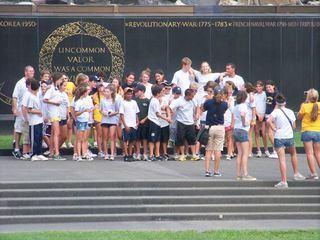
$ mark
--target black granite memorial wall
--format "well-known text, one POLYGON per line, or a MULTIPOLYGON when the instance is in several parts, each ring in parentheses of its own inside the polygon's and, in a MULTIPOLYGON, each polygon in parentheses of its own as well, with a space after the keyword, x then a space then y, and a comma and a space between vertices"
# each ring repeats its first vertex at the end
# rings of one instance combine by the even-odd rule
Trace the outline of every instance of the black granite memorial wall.
POLYGON ((224 16, 214 17, 40 17, 9 17, 0 17, 0 114, 7 114, 11 112, 11 97, 15 84, 23 75, 24 66, 31 65, 35 67, 37 79, 41 70, 60 71, 65 72, 73 81, 79 72, 91 75, 100 70, 105 71, 108 80, 117 77, 123 78, 126 71, 134 71, 138 80, 140 71, 148 67, 152 70, 162 68, 165 72, 167 79, 171 80, 173 75, 180 67, 180 61, 182 57, 187 56, 193 60, 193 68, 198 69, 202 61, 209 61, 214 72, 223 72, 227 62, 232 62, 236 64, 238 73, 247 81, 254 83, 258 80, 264 80, 272 79, 283 93, 287 96, 289 106, 296 111, 303 100, 303 91, 311 87, 320 90, 320 17, 303 16, 299 17, 283 16, 250 17, 246 16, 228 17, 224 16))

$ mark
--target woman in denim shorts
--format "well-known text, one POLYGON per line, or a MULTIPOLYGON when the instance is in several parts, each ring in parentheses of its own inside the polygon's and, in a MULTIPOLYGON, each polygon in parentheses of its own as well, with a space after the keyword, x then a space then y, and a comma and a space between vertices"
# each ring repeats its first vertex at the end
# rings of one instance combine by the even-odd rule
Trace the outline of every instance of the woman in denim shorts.
POLYGON ((238 153, 237 158, 237 180, 250 181, 254 181, 257 179, 248 174, 248 168, 249 146, 249 142, 248 133, 250 126, 250 119, 248 119, 247 114, 248 110, 245 102, 248 94, 244 91, 239 91, 236 98, 236 105, 233 110, 234 118, 234 128, 233 135, 236 145, 238 153))
POLYGON ((320 166, 320 102, 318 102, 319 96, 318 91, 312 88, 306 92, 306 102, 302 103, 298 114, 298 119, 302 120, 301 139, 304 145, 305 151, 307 158, 308 165, 311 173, 307 178, 310 179, 319 179, 317 173, 314 158, 317 162, 319 168, 320 166))
POLYGON ((273 110, 268 119, 267 122, 271 130, 275 132, 274 143, 274 147, 277 153, 279 160, 281 177, 281 181, 274 186, 277 188, 287 188, 288 186, 287 182, 286 169, 285 148, 289 151, 293 168, 294 174, 294 180, 303 180, 306 178, 298 172, 298 162, 294 140, 293 130, 296 126, 295 121, 296 119, 293 111, 285 107, 286 100, 283 94, 279 93, 276 97, 276 101, 277 109, 273 110))

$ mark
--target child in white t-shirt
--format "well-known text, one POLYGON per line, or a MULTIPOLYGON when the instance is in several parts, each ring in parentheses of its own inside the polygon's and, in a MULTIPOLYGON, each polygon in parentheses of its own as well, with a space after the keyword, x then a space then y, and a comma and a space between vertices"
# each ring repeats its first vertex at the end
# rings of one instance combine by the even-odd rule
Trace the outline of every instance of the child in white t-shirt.
POLYGON ((248 132, 249 142, 249 157, 253 157, 252 150, 253 145, 252 140, 252 136, 256 122, 256 105, 254 95, 254 90, 255 90, 253 86, 250 82, 246 82, 244 85, 244 87, 248 95, 246 101, 248 111, 247 113, 247 117, 250 122, 250 127, 248 132))
POLYGON ((262 154, 260 146, 260 132, 262 136, 265 153, 266 156, 268 157, 270 154, 268 150, 267 140, 266 131, 266 120, 265 116, 266 108, 266 101, 267 99, 265 91, 263 91, 264 87, 264 85, 262 81, 257 81, 256 86, 256 91, 254 95, 254 97, 256 104, 256 115, 255 136, 255 140, 257 148, 257 158, 262 157, 262 154))
MULTIPOLYGON (((177 131, 177 125, 176 116, 175 112, 171 112, 171 117, 172 121, 170 125, 169 141, 174 145, 174 159, 177 160, 179 159, 179 146, 178 146, 175 144, 177 131)), ((172 96, 169 102, 169 107, 174 101, 178 101, 182 96, 182 92, 180 87, 174 87, 172 90, 172 96)))
POLYGON ((294 135, 293 130, 296 126, 295 122, 296 118, 293 111, 285 107, 286 103, 286 99, 282 93, 280 93, 275 97, 277 108, 273 110, 267 120, 267 124, 269 124, 270 129, 275 132, 274 139, 274 148, 276 149, 279 160, 280 169, 281 177, 281 181, 274 186, 277 188, 287 188, 288 186, 286 172, 286 167, 285 148, 289 151, 293 168, 294 174, 294 180, 303 180, 306 178, 298 172, 298 162, 295 145, 294 139, 294 135))
POLYGON ((233 110, 234 124, 233 136, 235 141, 238 152, 237 157, 237 180, 244 181, 254 181, 257 179, 249 175, 248 172, 249 145, 249 140, 248 133, 250 128, 250 124, 251 118, 247 116, 248 108, 246 103, 247 95, 246 91, 239 91, 236 98, 236 105, 233 110))
POLYGON ((124 99, 121 104, 119 109, 120 117, 122 124, 123 149, 124 151, 124 162, 128 162, 133 160, 132 152, 133 154, 133 149, 132 149, 135 144, 137 132, 137 130, 139 123, 139 116, 138 118, 139 109, 137 104, 135 100, 132 100, 133 94, 133 89, 131 88, 125 88, 124 91, 124 99))
POLYGON ((59 121, 60 129, 60 135, 59 146, 61 147, 63 143, 67 140, 67 133, 68 129, 67 128, 68 112, 69 102, 69 98, 66 92, 65 92, 67 84, 67 80, 63 80, 58 87, 60 92, 61 102, 60 107, 59 105, 60 123, 59 121))
POLYGON ((75 120, 77 130, 76 135, 76 153, 75 160, 80 161, 92 161, 93 159, 92 157, 88 155, 88 149, 87 134, 88 124, 90 116, 90 114, 93 110, 91 106, 88 105, 87 100, 88 95, 91 88, 87 85, 85 84, 77 88, 76 95, 74 101, 75 120))
POLYGON ((51 123, 50 154, 54 159, 55 160, 67 160, 61 156, 60 153, 59 148, 60 148, 59 144, 60 130, 59 124, 60 120, 60 114, 59 107, 61 103, 61 95, 59 89, 58 91, 58 86, 60 85, 63 80, 63 74, 61 73, 56 72, 52 74, 52 79, 53 85, 48 89, 43 98, 43 102, 47 104, 48 114, 48 118, 51 123))
POLYGON ((44 157, 42 154, 42 131, 43 121, 40 100, 38 96, 38 90, 40 85, 39 82, 34 79, 33 78, 30 82, 31 86, 30 93, 28 96, 26 107, 27 107, 29 127, 31 150, 32 148, 32 154, 31 161, 44 160, 48 160, 48 158, 44 157))
POLYGON ((150 156, 148 160, 151 161, 161 161, 162 159, 160 156, 160 146, 161 126, 160 119, 162 119, 170 123, 171 121, 169 117, 163 116, 161 114, 161 106, 160 101, 161 97, 162 87, 158 85, 153 85, 151 90, 153 96, 150 102, 149 109, 148 108, 149 130, 149 146, 150 156))
POLYGON ((119 107, 120 103, 116 98, 116 90, 113 84, 110 84, 105 88, 104 93, 104 98, 101 100, 100 105, 100 111, 102 115, 101 125, 102 129, 102 134, 103 148, 105 152, 104 155, 105 155, 104 159, 113 161, 114 159, 115 154, 116 130, 117 125, 119 121, 118 115, 119 113, 119 107), (110 150, 111 154, 109 157, 108 152, 108 148, 107 144, 110 139, 110 150))
POLYGON ((230 84, 225 84, 224 89, 225 96, 225 100, 228 104, 228 108, 224 115, 225 138, 226 139, 227 147, 227 153, 226 160, 231 160, 231 158, 235 157, 234 150, 233 131, 234 126, 233 115, 233 109, 235 104, 235 100, 232 94, 233 91, 232 86, 228 85, 230 84))

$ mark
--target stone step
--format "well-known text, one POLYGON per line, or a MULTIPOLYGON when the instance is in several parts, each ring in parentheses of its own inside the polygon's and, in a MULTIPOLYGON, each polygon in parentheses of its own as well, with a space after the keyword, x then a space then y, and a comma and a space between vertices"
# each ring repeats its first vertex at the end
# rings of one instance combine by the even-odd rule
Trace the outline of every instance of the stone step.
POLYGON ((161 204, 153 205, 155 204, 145 205, 141 204, 139 205, 99 205, 91 206, 93 205, 79 206, 55 206, 41 207, 37 206, 31 207, 0 207, 0 216, 31 215, 67 215, 71 214, 75 215, 82 214, 121 214, 144 213, 162 213, 166 212, 175 213, 206 213, 224 212, 229 213, 244 212, 242 213, 263 212, 276 212, 280 213, 291 212, 317 212, 320 208, 320 204, 161 204))
POLYGON ((170 213, 164 212, 162 213, 147 213, 125 214, 85 214, 53 215, 30 215, 0 216, 0 224, 36 223, 56 223, 79 222, 93 222, 116 221, 159 221, 170 220, 174 221, 193 220, 256 220, 281 219, 320 219, 320 212, 268 212, 238 213, 230 213, 226 212, 206 213, 170 213))
POLYGON ((58 197, 87 196, 131 196, 152 195, 156 196, 167 195, 208 195, 268 195, 320 195, 320 187, 299 187, 283 189, 277 189, 273 187, 230 187, 226 188, 220 187, 187 187, 185 188, 75 188, 66 188, 44 189, 26 189, 0 190, 0 195, 2 198, 17 197, 58 197))
MULTIPOLYGON (((0 189, 35 189, 39 188, 41 189, 45 188, 49 189, 54 188, 131 188, 160 187, 164 188, 189 187, 273 187, 276 181, 248 181, 222 180, 214 178, 207 178, 204 180, 181 180, 181 179, 166 181, 167 180, 161 181, 120 181, 116 182, 112 181, 89 181, 85 182, 77 181, 68 181, 46 182, 4 182, 0 183, 0 189)), ((297 187, 320 187, 320 181, 307 180, 303 181, 288 181, 290 188, 297 187)))
POLYGON ((265 204, 269 203, 280 204, 292 204, 303 203, 307 204, 314 203, 320 203, 320 195, 310 195, 306 196, 302 195, 256 195, 252 196, 240 195, 206 195, 196 196, 192 195, 180 196, 156 196, 151 195, 147 196, 98 196, 76 197, 44 197, 40 198, 32 197, 0 198, 0 207, 33 206, 55 206, 72 205, 76 206, 87 205, 107 205, 130 204, 222 204, 226 203, 235 204, 237 203, 242 204, 251 204, 258 203, 265 204))

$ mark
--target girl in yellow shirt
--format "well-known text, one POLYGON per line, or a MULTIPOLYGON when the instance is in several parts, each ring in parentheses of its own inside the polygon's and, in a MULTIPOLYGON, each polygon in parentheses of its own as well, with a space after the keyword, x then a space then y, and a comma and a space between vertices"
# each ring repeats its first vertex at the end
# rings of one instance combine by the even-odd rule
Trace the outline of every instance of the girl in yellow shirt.
POLYGON ((307 158, 309 168, 311 173, 308 179, 319 179, 317 173, 314 158, 317 162, 319 168, 320 166, 320 102, 318 102, 319 96, 318 91, 312 88, 307 91, 306 102, 302 103, 298 114, 298 119, 302 120, 301 139, 304 145, 305 151, 307 158))

